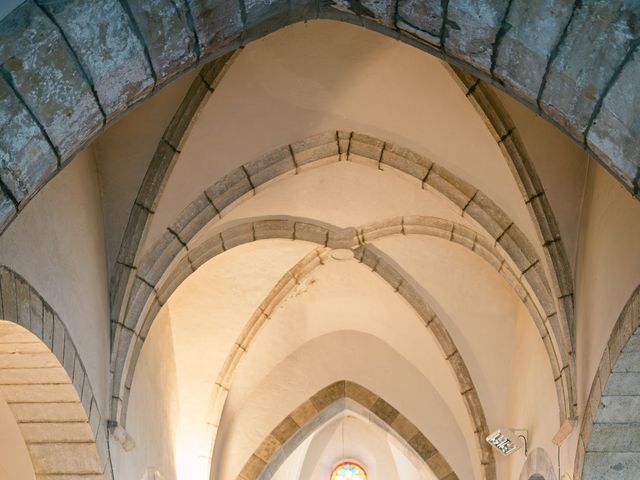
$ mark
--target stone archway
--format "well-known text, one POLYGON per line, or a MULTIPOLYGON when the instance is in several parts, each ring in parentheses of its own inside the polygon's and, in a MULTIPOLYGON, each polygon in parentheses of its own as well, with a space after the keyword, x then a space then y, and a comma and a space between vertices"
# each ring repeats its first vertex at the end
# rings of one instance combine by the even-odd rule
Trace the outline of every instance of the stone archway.
POLYGON ((110 122, 191 67, 224 54, 291 23, 319 18, 344 21, 364 26, 403 41, 459 65, 496 84, 560 126, 601 161, 636 196, 639 182, 638 129, 639 95, 633 87, 640 65, 637 55, 637 6, 623 2, 549 0, 532 6, 527 0, 438 1, 390 0, 375 2, 368 0, 313 0, 252 2, 241 0, 211 3, 204 0, 142 2, 108 0, 100 3, 27 1, 0 21, 0 114, 6 123, 0 142, 7 166, 0 182, 0 225, 3 230, 41 187, 110 122))
POLYGON ((94 435, 86 412, 68 374, 54 355, 40 339, 20 325, 0 319, 0 395, 4 397, 20 429, 31 459, 36 478, 81 477, 90 480, 102 480, 103 466, 98 455, 94 435))
POLYGON ((289 414, 264 440, 247 461, 238 475, 237 480, 269 479, 287 456, 281 454, 284 448, 289 453, 320 425, 344 409, 345 405, 339 405, 340 402, 350 401, 357 407, 371 414, 370 418, 383 428, 392 432, 401 441, 408 446, 419 459, 428 465, 438 480, 455 480, 459 478, 444 457, 427 438, 410 420, 379 396, 354 382, 342 380, 334 383, 319 391, 289 414))
POLYGON ((24 433, 27 444, 32 443, 30 449, 37 474, 42 474, 45 468, 52 474, 88 474, 87 479, 102 478, 103 473, 109 478, 111 471, 106 421, 100 412, 86 371, 68 331, 58 315, 26 280, 5 266, 0 266, 0 353, 8 364, 0 366, 0 395, 4 395, 8 403, 16 405, 14 412, 18 422, 27 424, 24 433), (86 456, 87 463, 83 464, 81 457, 76 464, 73 459, 79 454, 86 456), (75 443, 81 445, 79 452, 74 453, 75 443), (53 391, 49 391, 47 384, 52 384, 53 391), (30 354, 35 352, 38 358, 33 358, 30 354), (15 369, 28 369, 20 373, 15 369))
MULTIPOLYGON (((460 351, 444 325, 434 312, 432 308, 416 290, 413 279, 375 246, 365 245, 354 250, 355 258, 388 283, 413 309, 421 321, 430 331, 440 348, 459 387, 459 392, 465 405, 474 432, 485 479, 495 478, 495 460, 492 452, 484 441, 489 432, 485 411, 470 373, 460 351)), ((279 280, 244 326, 241 334, 236 340, 215 382, 215 386, 209 402, 210 408, 207 417, 207 422, 213 429, 211 451, 215 446, 217 431, 227 397, 229 393, 236 369, 242 358, 278 306, 297 285, 313 270, 322 266, 327 260, 331 249, 324 246, 313 250, 304 257, 279 280)), ((430 228, 437 229, 434 222, 427 221, 420 224, 416 222, 406 224, 407 229, 430 228)), ((390 227, 386 223, 383 228, 370 228, 369 234, 374 235, 390 227)), ((126 420, 127 405, 125 401, 121 420, 124 425, 126 420)), ((134 362, 130 368, 135 368, 134 362)))
POLYGON ((640 364, 637 360, 640 355, 640 286, 631 296, 615 324, 596 373, 585 408, 578 445, 574 473, 575 480, 598 480, 639 478, 640 473, 640 364))
POLYGON ((114 376, 114 386, 118 393, 113 395, 112 411, 114 423, 126 429, 129 396, 138 359, 147 335, 161 306, 186 277, 192 273, 194 264, 201 265, 214 256, 243 244, 269 238, 284 238, 310 241, 322 245, 307 255, 280 279, 251 317, 234 345, 216 382, 217 391, 211 400, 207 422, 216 428, 226 399, 235 367, 269 315, 304 274, 320 264, 330 248, 352 249, 356 260, 368 267, 385 281, 412 307, 419 319, 429 329, 449 366, 457 384, 471 424, 484 478, 491 480, 496 475, 493 451, 484 440, 489 433, 485 412, 470 373, 462 356, 446 327, 416 288, 415 281, 398 267, 389 257, 374 246, 358 239, 370 240, 395 233, 420 234, 444 238, 464 246, 484 259, 520 292, 526 291, 511 268, 504 261, 488 240, 468 228, 442 219, 423 217, 402 217, 368 225, 360 229, 350 228, 341 229, 317 222, 287 217, 279 217, 233 222, 178 262, 169 272, 168 278, 155 290, 146 288, 144 282, 136 292, 138 305, 152 304, 150 309, 142 311, 134 344, 127 336, 130 332, 120 327, 118 341, 129 341, 120 352, 114 376))

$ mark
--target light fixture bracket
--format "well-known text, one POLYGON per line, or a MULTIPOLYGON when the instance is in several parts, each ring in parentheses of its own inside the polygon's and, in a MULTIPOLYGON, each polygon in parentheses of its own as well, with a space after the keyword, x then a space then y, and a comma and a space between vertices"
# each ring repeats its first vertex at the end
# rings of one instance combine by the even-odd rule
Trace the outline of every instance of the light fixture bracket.
POLYGON ((524 447, 525 457, 527 454, 527 448, 528 432, 525 430, 519 430, 507 428, 501 428, 486 437, 486 441, 502 454, 508 456, 524 447))

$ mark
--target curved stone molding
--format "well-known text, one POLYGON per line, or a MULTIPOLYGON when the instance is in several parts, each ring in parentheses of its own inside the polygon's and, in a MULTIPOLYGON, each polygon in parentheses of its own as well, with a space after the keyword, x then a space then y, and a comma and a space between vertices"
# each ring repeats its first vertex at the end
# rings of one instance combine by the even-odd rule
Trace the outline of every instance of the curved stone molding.
MULTIPOLYGON (((213 428, 210 453, 212 455, 225 403, 228 396, 236 369, 244 355, 248 350, 251 344, 281 302, 302 282, 305 277, 319 266, 325 263, 330 252, 328 247, 318 247, 307 254, 280 278, 244 325, 241 332, 228 355, 215 381, 205 421, 213 428)), ((122 418, 122 423, 126 423, 126 404, 122 418)))
POLYGON ((314 431, 318 425, 331 419, 348 407, 347 401, 362 409, 378 425, 385 430, 391 432, 420 459, 426 463, 438 480, 457 480, 458 477, 443 456, 414 424, 391 405, 377 395, 365 388, 351 381, 339 381, 325 387, 295 409, 269 434, 248 460, 239 474, 236 480, 269 480, 291 451, 314 431))
POLYGON ((472 378, 464 360, 455 343, 445 326, 419 292, 413 279, 405 273, 386 255, 374 246, 370 245, 363 245, 355 250, 355 257, 365 265, 369 267, 383 279, 403 298, 407 301, 418 315, 425 326, 430 331, 440 348, 445 359, 449 364, 457 382, 474 431, 484 480, 496 480, 496 467, 492 449, 485 440, 490 433, 482 404, 472 378))
POLYGON ((528 456, 519 476, 519 480, 535 480, 539 479, 546 480, 557 480, 557 478, 552 461, 546 451, 540 448, 537 448, 529 452, 528 456))
POLYGON ((639 132, 636 120, 640 110, 640 93, 633 87, 640 73, 635 24, 638 6, 621 0, 584 2, 569 0, 544 0, 533 5, 527 0, 454 0, 446 1, 384 0, 377 2, 354 0, 314 0, 253 2, 246 0, 222 2, 157 0, 151 3, 141 0, 106 0, 102 2, 52 2, 36 0, 24 2, 0 22, 0 116, 6 125, 0 137, 5 165, 0 185, 0 227, 4 230, 31 197, 109 122, 194 65, 215 58, 289 24, 317 18, 333 19, 360 25, 395 38, 461 66, 494 83, 558 125, 599 160, 633 195, 638 195, 640 176, 639 132))
POLYGON ((445 238, 468 248, 483 258, 505 277, 520 298, 526 297, 526 291, 511 269, 489 241, 466 227, 446 220, 430 217, 401 217, 369 225, 361 229, 349 228, 342 229, 325 224, 287 217, 271 217, 225 225, 224 229, 197 247, 180 260, 157 292, 153 290, 149 292, 152 308, 147 311, 142 329, 135 342, 134 348, 129 357, 123 349, 121 359, 127 362, 117 369, 113 388, 118 386, 118 372, 126 373, 126 379, 112 408, 120 425, 125 426, 129 396, 136 364, 147 334, 161 306, 185 278, 190 275, 195 261, 201 265, 216 255, 236 246, 262 239, 281 238, 309 241, 323 245, 307 255, 281 278, 249 320, 228 357, 215 383, 216 389, 207 414, 207 422, 216 430, 236 367, 252 341, 278 304, 305 275, 325 261, 329 248, 354 249, 355 258, 376 273, 407 301, 434 336, 453 372, 475 433, 485 480, 495 479, 495 465, 492 450, 484 440, 489 433, 486 417, 468 369, 447 330, 417 290, 414 281, 377 248, 365 243, 364 236, 370 241, 387 235, 402 234, 421 234, 445 238))
POLYGON ((45 474, 44 470, 54 468, 47 474, 78 474, 80 470, 71 471, 75 466, 91 468, 96 475, 87 479, 112 478, 106 423, 100 413, 85 369, 67 329, 54 311, 25 279, 7 267, 0 265, 0 320, 15 323, 38 338, 24 332, 22 339, 45 353, 48 358, 45 362, 47 367, 54 367, 43 373, 33 369, 34 376, 15 375, 11 368, 27 368, 29 350, 23 350, 20 345, 12 345, 12 338, 19 338, 22 330, 17 327, 10 328, 10 323, 2 324, 0 330, 9 334, 0 333, 0 352, 16 353, 9 359, 4 358, 8 363, 0 366, 0 388, 10 404, 14 403, 19 411, 18 422, 29 422, 52 423, 51 428, 38 430, 36 423, 23 429, 29 449, 33 454, 37 475, 45 474), (39 397, 51 403, 55 397, 62 404, 59 408, 61 416, 58 421, 78 421, 76 441, 83 445, 91 443, 91 447, 70 447, 68 457, 58 459, 58 444, 65 441, 65 432, 55 425, 53 410, 40 408, 42 404, 35 403, 39 397), (88 448, 87 455, 96 445, 99 455, 94 466, 90 455, 76 464, 72 460, 88 448), (49 392, 44 384, 50 383, 58 385, 72 384, 75 390, 70 393, 66 387, 52 387, 57 391, 49 392), (67 472, 59 472, 55 468, 67 468, 67 472), (49 435, 59 441, 48 442, 49 435), (39 412, 51 416, 39 418, 39 412), (85 460, 89 462, 84 467, 80 464, 85 460), (88 426, 79 425, 88 421, 88 426))
MULTIPOLYGON (((482 258, 501 274, 528 308, 540 329, 544 319, 536 309, 526 288, 491 241, 465 226, 441 218, 412 216, 394 218, 370 224, 360 228, 339 228, 307 220, 288 217, 270 217, 225 225, 224 229, 183 256, 158 291, 148 291, 153 307, 148 312, 128 363, 123 366, 126 372, 126 380, 121 400, 114 406, 119 424, 126 425, 128 398, 138 356, 148 332, 160 307, 180 284, 192 271, 216 255, 241 244, 268 238, 285 238, 310 241, 324 245, 305 256, 300 262, 284 275, 257 309, 243 329, 216 380, 216 389, 207 420, 215 430, 218 424, 235 369, 251 342, 276 306, 309 271, 323 262, 329 248, 355 248, 355 256, 380 276, 411 305, 435 337, 454 373, 476 434, 486 479, 495 477, 492 453, 484 440, 489 433, 485 415, 467 368, 447 330, 414 287, 413 282, 394 265, 392 261, 375 247, 366 243, 384 236, 398 234, 410 235, 417 234, 433 236, 459 244, 482 258)), ((556 382, 559 406, 563 400, 560 380, 556 382)), ((545 346, 551 348, 549 337, 542 337, 545 346)), ((143 281, 139 285, 146 291, 143 281)))
MULTIPOLYGON (((411 216, 392 218, 368 224, 362 227, 341 229, 337 227, 305 219, 289 217, 264 217, 227 224, 211 238, 188 252, 171 270, 170 274, 155 295, 157 308, 164 303, 179 285, 192 271, 226 249, 262 238, 285 238, 311 241, 323 246, 303 258, 276 286, 255 314, 236 344, 241 346, 256 333, 255 329, 259 327, 265 319, 261 312, 273 310, 272 300, 282 298, 282 287, 292 287, 309 266, 315 266, 324 259, 325 247, 342 248, 355 248, 358 255, 364 255, 362 247, 369 248, 370 253, 375 248, 366 244, 379 238, 390 235, 427 235, 453 242, 469 250, 483 259, 501 275, 525 305, 539 329, 544 329, 544 318, 532 299, 530 289, 508 264, 493 242, 469 228, 452 221, 434 217, 411 216)), ((143 331, 148 332, 157 312, 152 308, 145 317, 143 331)), ((217 383, 224 386, 231 379, 226 368, 217 383)), ((132 377, 135 366, 135 355, 127 367, 127 378, 132 377)), ((563 402, 561 380, 556 380, 559 405, 563 402)), ((126 422, 126 401, 118 419, 122 424, 126 422)), ((384 277, 396 289, 397 277, 384 277)), ((541 339, 547 348, 553 348, 547 335, 541 339)), ((375 269, 382 275, 389 274, 386 269, 375 269)), ((228 362, 234 365, 239 356, 228 362)))
MULTIPOLYGON (((573 276, 568 258, 556 219, 539 177, 515 125, 500 101, 487 84, 457 68, 451 66, 449 69, 477 111, 484 119, 495 140, 501 148, 531 216, 544 252, 547 268, 550 273, 550 281, 562 322, 567 324, 571 341, 571 357, 575 348, 575 321, 573 276)), ((575 378, 575 357, 568 365, 575 378)), ((578 405, 573 404, 574 415, 578 405)))
MULTIPOLYGON (((509 115, 502 106, 499 100, 483 82, 458 69, 449 67, 451 73, 464 90, 474 106, 484 118, 496 140, 502 149, 534 222, 544 252, 554 294, 556 298, 560 326, 566 323, 570 340, 569 361, 567 367, 575 379, 575 361, 573 357, 574 337, 573 277, 555 218, 533 165, 509 115)), ((121 322, 124 311, 122 303, 132 285, 138 263, 139 251, 165 184, 175 162, 179 156, 182 143, 186 140, 193 119, 208 101, 209 93, 221 79, 237 56, 239 51, 235 51, 205 66, 194 82, 162 138, 139 191, 138 197, 132 209, 111 280, 112 286, 110 290, 113 322, 121 322)), ((567 417, 575 416, 575 394, 572 402, 568 407, 567 417)), ((559 380, 561 367, 554 370, 554 379, 559 380)))
MULTIPOLYGON (((449 333, 433 311, 414 287, 414 281, 387 256, 375 247, 363 243, 386 235, 401 234, 426 234, 455 241, 473 251, 484 252, 479 254, 508 279, 518 282, 515 276, 489 242, 468 228, 443 219, 428 217, 404 217, 369 225, 356 231, 348 230, 356 234, 351 241, 352 245, 361 244, 355 251, 355 258, 376 273, 410 304, 434 337, 451 367, 457 382, 476 434, 486 478, 495 478, 494 466, 484 467, 488 463, 493 463, 494 459, 484 440, 489 433, 486 417, 467 367, 449 333)), ((220 421, 236 368, 258 334, 277 307, 310 272, 326 262, 330 249, 325 246, 315 249, 304 257, 279 280, 255 311, 243 328, 217 377, 206 422, 212 427, 212 446, 214 446, 220 421)), ((126 404, 121 423, 126 423, 126 404)), ((521 283, 517 291, 525 291, 521 283)))
MULTIPOLYGON (((138 263, 139 247, 143 242, 145 235, 158 203, 161 194, 173 168, 195 119, 241 50, 237 50, 219 58, 204 66, 199 74, 194 80, 164 133, 160 141, 148 168, 129 216, 112 275, 110 289, 112 312, 120 312, 121 304, 138 263)), ((114 323, 119 320, 114 318, 114 323)))
POLYGON ((496 248, 502 250, 513 265, 515 276, 525 287, 526 294, 520 296, 532 315, 547 349, 558 394, 561 420, 574 416, 575 393, 571 354, 572 342, 567 324, 559 317, 546 275, 533 247, 519 229, 496 204, 479 190, 427 159, 402 147, 358 133, 338 131, 317 135, 280 148, 257 160, 237 168, 210 187, 188 206, 142 259, 135 276, 128 275, 116 289, 126 292, 119 312, 114 312, 117 322, 114 327, 114 342, 112 354, 112 370, 114 377, 114 403, 111 419, 121 419, 119 402, 128 395, 122 384, 130 386, 133 372, 123 367, 137 356, 155 315, 174 288, 211 256, 251 239, 268 238, 281 230, 282 238, 299 238, 307 234, 311 241, 337 248, 352 248, 352 234, 325 229, 297 232, 292 224, 274 222, 240 227, 230 230, 194 249, 192 241, 198 232, 240 202, 284 175, 298 173, 315 166, 335 161, 353 161, 379 169, 393 168, 413 178, 419 188, 430 188, 442 195, 459 208, 462 215, 471 217, 493 238, 496 248), (169 269, 173 262, 178 262, 178 267, 169 269))
POLYGON ((638 441, 640 434, 640 368, 638 360, 640 353, 640 286, 633 293, 618 318, 604 351, 589 394, 582 420, 574 471, 574 480, 603 480, 623 478, 638 478, 640 474, 640 448, 638 441))
MULTIPOLYGON (((547 199, 540 180, 509 115, 502 106, 500 101, 483 82, 455 67, 447 67, 476 109, 482 115, 503 152, 530 212, 543 248, 549 271, 553 273, 551 285, 557 300, 558 311, 563 323, 567 324, 572 342, 570 346, 573 354, 574 340, 573 277, 554 214, 547 199)), ((112 310, 117 315, 122 312, 122 302, 129 288, 138 263, 139 250, 165 185, 194 119, 209 99, 209 94, 220 81, 239 53, 238 49, 206 65, 193 83, 165 132, 143 181, 131 212, 112 276, 111 300, 112 310)), ((574 360, 568 363, 574 378, 575 374, 574 360)))

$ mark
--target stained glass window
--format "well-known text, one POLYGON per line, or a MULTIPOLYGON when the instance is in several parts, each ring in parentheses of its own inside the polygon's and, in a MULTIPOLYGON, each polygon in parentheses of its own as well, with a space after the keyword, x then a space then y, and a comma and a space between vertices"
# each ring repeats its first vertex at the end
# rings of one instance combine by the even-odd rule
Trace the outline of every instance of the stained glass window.
POLYGON ((356 463, 352 462, 342 462, 335 467, 331 475, 330 480, 367 480, 367 476, 365 470, 361 466, 356 463))

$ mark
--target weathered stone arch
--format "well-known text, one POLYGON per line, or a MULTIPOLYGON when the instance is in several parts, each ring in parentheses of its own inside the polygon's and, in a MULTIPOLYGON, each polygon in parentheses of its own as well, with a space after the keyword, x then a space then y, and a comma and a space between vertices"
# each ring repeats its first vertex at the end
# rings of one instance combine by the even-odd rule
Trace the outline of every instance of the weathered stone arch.
POLYGON ((5 266, 0 266, 0 289, 2 301, 0 307, 0 394, 4 395, 22 428, 37 475, 87 475, 86 479, 111 478, 112 473, 107 440, 106 422, 99 411, 88 376, 67 329, 54 311, 23 278, 5 266))
POLYGON ((578 444, 574 472, 574 480, 590 480, 627 479, 638 478, 640 474, 640 365, 638 358, 640 354, 640 286, 633 293, 623 309, 613 329, 597 370, 584 411, 578 444))
POLYGON ((420 459, 426 463, 439 480, 455 480, 459 478, 443 456, 428 439, 410 420, 379 396, 365 388, 351 381, 343 380, 332 384, 319 391, 299 406, 277 425, 247 461, 236 480, 269 480, 277 468, 290 452, 321 424, 328 421, 347 407, 347 402, 352 403, 355 407, 373 415, 368 416, 384 429, 392 433, 415 453, 420 459), (283 450, 286 444, 287 453, 283 450))
MULTIPOLYGON (((480 191, 429 160, 401 147, 365 135, 349 132, 336 131, 318 135, 278 149, 262 158, 237 168, 200 195, 167 230, 140 262, 121 269, 114 288, 123 300, 118 308, 114 308, 114 344, 112 360, 114 395, 111 419, 121 419, 121 402, 126 391, 122 388, 131 385, 135 361, 155 315, 174 288, 192 272, 213 255, 239 244, 276 234, 264 225, 239 227, 237 232, 227 231, 218 238, 213 238, 194 250, 190 243, 199 231, 244 198, 280 176, 295 173, 327 159, 355 161, 378 168, 394 168, 414 178, 421 188, 432 188, 449 200, 483 227, 515 265, 514 276, 526 286, 518 294, 531 313, 548 353, 558 396, 561 420, 574 416, 575 395, 571 336, 566 323, 558 316, 555 302, 543 268, 528 240, 499 207, 480 191), (175 261, 180 265, 177 269, 169 268, 175 261), (255 231, 266 228, 261 237, 255 231)), ((297 232, 292 224, 279 233, 287 238, 303 238, 336 248, 353 248, 353 236, 323 227, 316 231, 297 232)), ((454 231, 454 224, 448 224, 449 229, 445 235, 475 246, 474 234, 465 237, 464 230, 454 231)), ((391 224, 391 231, 403 231, 402 224, 391 224)), ((372 232, 362 232, 370 236, 381 226, 369 226, 372 232)))
POLYGON ((639 73, 637 17, 639 7, 634 2, 547 0, 534 4, 526 0, 439 1, 393 0, 309 0, 227 1, 187 0, 183 2, 131 0, 95 2, 29 0, 0 21, 0 111, 5 124, 0 141, 7 168, 3 170, 0 199, 0 226, 5 229, 30 198, 109 122, 194 65, 218 57, 268 33, 295 22, 319 18, 333 19, 357 24, 401 40, 465 68, 477 76, 486 78, 560 126, 604 165, 636 196, 640 179, 637 118, 640 107, 640 95, 634 87, 639 73))

